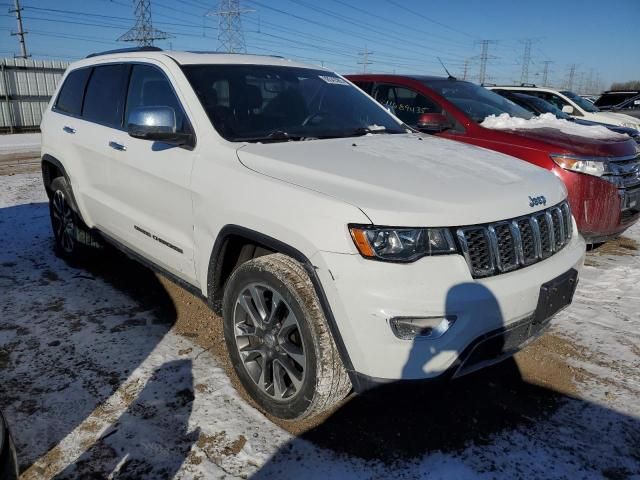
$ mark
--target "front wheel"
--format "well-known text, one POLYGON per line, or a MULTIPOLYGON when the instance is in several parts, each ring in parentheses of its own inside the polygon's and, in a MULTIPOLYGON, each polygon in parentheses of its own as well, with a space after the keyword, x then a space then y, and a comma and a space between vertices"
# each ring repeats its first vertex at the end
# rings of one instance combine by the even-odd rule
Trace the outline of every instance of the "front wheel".
POLYGON ((226 286, 223 305, 225 338, 233 366, 243 386, 252 399, 269 414, 285 419, 298 419, 312 416, 329 409, 349 393, 351 386, 347 373, 341 361, 309 276, 300 263, 282 254, 273 254, 251 260, 243 264, 233 273, 226 286))
POLYGON ((61 256, 68 259, 77 258, 83 255, 91 248, 99 248, 101 245, 72 206, 71 201, 71 191, 69 185, 64 177, 58 177, 51 182, 50 188, 51 192, 49 202, 50 215, 55 244, 56 252, 61 256))

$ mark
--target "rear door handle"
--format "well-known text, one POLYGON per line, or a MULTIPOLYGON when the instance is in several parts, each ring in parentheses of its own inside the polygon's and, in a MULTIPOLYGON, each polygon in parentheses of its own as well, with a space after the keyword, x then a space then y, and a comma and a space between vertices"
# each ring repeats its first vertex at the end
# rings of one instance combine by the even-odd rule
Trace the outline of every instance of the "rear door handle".
POLYGON ((121 151, 126 151, 126 146, 123 145, 113 141, 110 141, 109 144, 110 147, 116 150, 121 151))
POLYGON ((63 131, 67 133, 74 134, 76 133, 76 130, 73 128, 68 126, 64 126, 63 129, 63 131))

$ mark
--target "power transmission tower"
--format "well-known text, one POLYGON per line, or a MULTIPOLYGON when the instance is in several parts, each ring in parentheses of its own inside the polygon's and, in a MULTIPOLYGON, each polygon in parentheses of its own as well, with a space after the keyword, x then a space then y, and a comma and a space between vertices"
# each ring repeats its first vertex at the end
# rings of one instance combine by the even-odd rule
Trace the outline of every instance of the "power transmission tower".
POLYGON ((481 47, 480 62, 479 79, 479 83, 484 83, 486 79, 486 69, 487 63, 489 59, 494 57, 489 56, 488 51, 490 43, 495 43, 495 41, 489 40, 481 40, 480 43, 481 47))
POLYGON ((172 37, 167 33, 159 30, 153 27, 151 11, 151 4, 150 0, 133 0, 135 7, 136 25, 118 38, 117 41, 133 42, 137 42, 138 46, 152 46, 154 41, 167 39, 172 37))
POLYGON ((552 61, 547 60, 543 62, 544 66, 543 73, 543 77, 542 86, 548 86, 548 83, 549 66, 554 62, 552 61))
POLYGON ((572 64, 570 68, 569 75, 568 74, 567 89, 569 90, 573 90, 573 86, 575 75, 577 65, 576 64, 572 64))
POLYGON ((365 47, 364 51, 358 53, 359 56, 362 56, 362 60, 359 60, 357 63, 363 66, 363 73, 366 73, 367 69, 367 65, 369 65, 373 64, 373 62, 369 60, 369 56, 373 54, 374 52, 368 50, 366 46, 365 47))
POLYGON ((242 24, 242 14, 253 12, 254 10, 240 9, 240 0, 219 0, 217 10, 208 12, 206 16, 217 16, 219 20, 218 31, 218 51, 230 53, 246 53, 246 47, 242 24))
POLYGON ((531 53, 532 39, 528 38, 524 40, 524 48, 522 64, 521 83, 527 83, 529 75, 529 65, 531 62, 531 53))
POLYGON ((20 5, 19 0, 14 0, 14 9, 9 11, 9 13, 15 13, 17 21, 18 28, 18 32, 11 32, 11 36, 17 36, 19 40, 21 53, 18 57, 17 55, 16 58, 23 58, 25 59, 29 57, 27 50, 24 36, 28 33, 24 31, 23 27, 22 18, 22 13, 21 15, 22 8, 20 5))
POLYGON ((471 64, 472 60, 471 58, 467 58, 464 62, 463 79, 463 80, 467 80, 468 76, 468 72, 470 64, 471 64))

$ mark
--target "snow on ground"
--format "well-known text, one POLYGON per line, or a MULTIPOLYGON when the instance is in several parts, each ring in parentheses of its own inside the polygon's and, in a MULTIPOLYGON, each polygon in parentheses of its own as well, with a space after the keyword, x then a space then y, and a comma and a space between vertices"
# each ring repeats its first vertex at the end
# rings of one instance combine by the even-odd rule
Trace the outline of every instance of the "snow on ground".
POLYGON ((41 137, 40 133, 29 133, 27 134, 0 135, 0 154, 7 153, 20 153, 36 151, 40 151, 41 137))
POLYGON ((559 315, 552 330, 583 352, 567 359, 585 374, 577 399, 540 387, 487 376, 460 380, 444 400, 417 397, 411 411, 412 398, 396 397, 377 410, 358 396, 312 431, 297 438, 276 426, 238 396, 218 360, 188 337, 175 333, 176 308, 155 276, 133 262, 120 257, 82 267, 70 266, 52 254, 47 205, 39 173, 0 176, 0 403, 14 434, 24 479, 100 477, 155 479, 159 478, 354 479, 407 478, 591 478, 640 479, 640 341, 640 257, 637 249, 640 227, 629 232, 628 256, 606 250, 590 256, 573 306, 559 315), (349 434, 355 438, 378 437, 378 445, 396 445, 396 436, 409 435, 404 452, 387 452, 386 464, 357 449, 359 441, 349 441, 349 434), (408 424, 407 431, 389 435, 385 427, 408 424))
POLYGON ((516 117, 512 117, 506 113, 498 115, 489 115, 480 125, 486 128, 515 130, 516 129, 528 129, 551 128, 558 129, 564 133, 577 136, 596 139, 622 139, 629 138, 625 135, 614 132, 603 126, 598 125, 590 126, 577 124, 567 120, 559 119, 550 113, 546 113, 527 119, 516 117))

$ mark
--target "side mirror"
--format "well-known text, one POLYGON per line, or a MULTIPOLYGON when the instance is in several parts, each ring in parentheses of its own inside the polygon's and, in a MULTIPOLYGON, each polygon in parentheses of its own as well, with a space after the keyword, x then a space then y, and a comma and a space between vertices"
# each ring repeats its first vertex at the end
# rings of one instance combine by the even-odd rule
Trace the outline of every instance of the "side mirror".
POLYGON ((426 113, 419 116, 416 124, 416 128, 421 131, 426 132, 432 132, 434 133, 441 132, 448 129, 452 126, 450 121, 444 114, 440 113, 426 113))
POLYGON ((177 132, 176 117, 174 109, 166 106, 155 106, 153 107, 140 107, 131 111, 127 120, 127 130, 129 135, 135 138, 166 143, 174 145, 190 145, 193 139, 193 134, 177 132))
POLYGON ((574 107, 570 105, 565 105, 562 107, 562 111, 570 115, 574 114, 574 107))

